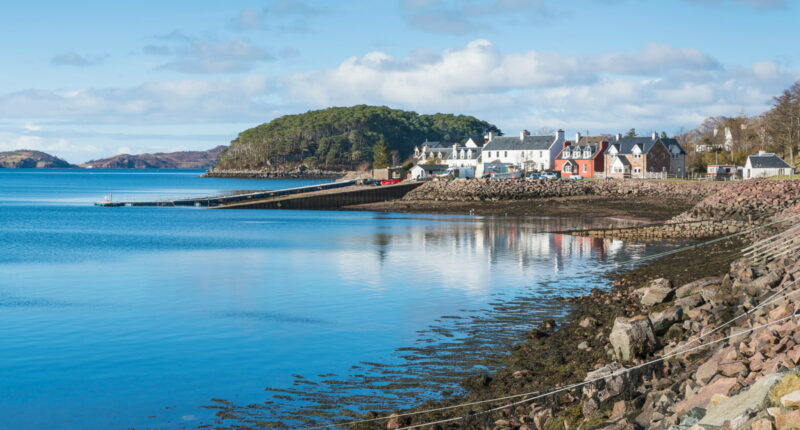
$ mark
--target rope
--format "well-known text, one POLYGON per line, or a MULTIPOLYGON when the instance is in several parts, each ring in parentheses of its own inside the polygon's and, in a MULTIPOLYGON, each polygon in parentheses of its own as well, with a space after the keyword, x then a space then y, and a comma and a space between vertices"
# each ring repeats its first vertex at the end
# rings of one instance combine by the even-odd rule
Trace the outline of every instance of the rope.
MULTIPOLYGON (((566 386, 554 391, 548 392, 536 397, 485 411, 471 416, 475 416, 503 409, 532 400, 613 377, 698 349, 768 326, 772 323, 753 329, 737 333, 728 337, 688 349, 684 348, 705 338, 742 317, 748 315, 765 306, 778 300, 786 298, 790 295, 800 292, 800 290, 796 290, 788 295, 777 297, 790 285, 796 284, 798 279, 785 285, 767 300, 742 314, 726 322, 707 333, 701 333, 699 337, 689 342, 682 348, 666 356, 630 368, 624 369, 618 375, 615 371, 606 376, 583 382, 566 386)), ((386 420, 396 418, 449 410, 468 406, 472 406, 538 394, 537 391, 478 401, 438 408, 361 420, 303 428, 302 430, 317 430, 386 420)), ((800 213, 790 217, 781 219, 746 230, 704 242, 673 250, 667 251, 642 258, 618 264, 619 267, 651 260, 707 245, 725 240, 776 224, 800 217, 800 213)), ((466 418, 466 416, 415 426, 402 428, 397 430, 408 430, 424 426, 444 423, 466 418)), ((775 323, 800 315, 799 313, 774 322, 775 323)))
MULTIPOLYGON (((515 402, 499 407, 480 412, 466 416, 462 416, 439 421, 404 427, 397 430, 409 430, 435 424, 439 424, 464 419, 468 417, 474 417, 519 405, 562 392, 567 391, 596 382, 625 374, 637 369, 642 368, 672 358, 676 356, 713 345, 741 335, 749 333, 771 326, 796 317, 800 316, 800 310, 797 313, 745 331, 686 350, 673 353, 644 363, 630 368, 622 369, 605 376, 574 384, 544 393, 534 397, 515 402)), ((533 392, 522 395, 531 395, 537 393, 533 392)))

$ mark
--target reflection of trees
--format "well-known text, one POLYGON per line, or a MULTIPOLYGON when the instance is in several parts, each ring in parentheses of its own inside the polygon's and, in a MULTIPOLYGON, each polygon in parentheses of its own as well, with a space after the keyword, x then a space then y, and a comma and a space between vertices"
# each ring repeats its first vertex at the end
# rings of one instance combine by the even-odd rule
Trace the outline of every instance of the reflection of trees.
POLYGON ((391 235, 386 233, 376 233, 373 237, 374 244, 376 245, 378 255, 378 259, 380 263, 384 263, 386 258, 388 249, 391 242, 391 235))

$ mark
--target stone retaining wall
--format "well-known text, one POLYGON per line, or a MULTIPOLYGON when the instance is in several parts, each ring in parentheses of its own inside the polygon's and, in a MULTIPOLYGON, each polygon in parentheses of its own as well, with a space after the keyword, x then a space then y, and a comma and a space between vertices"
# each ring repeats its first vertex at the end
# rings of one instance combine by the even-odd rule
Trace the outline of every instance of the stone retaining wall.
POLYGON ((639 196, 677 198, 699 201, 717 191, 725 185, 718 183, 688 183, 633 180, 563 181, 541 180, 532 181, 518 180, 495 181, 486 179, 455 179, 457 180, 427 182, 406 196, 403 200, 481 201, 508 200, 520 200, 556 197, 585 196, 589 195, 631 197, 639 196))

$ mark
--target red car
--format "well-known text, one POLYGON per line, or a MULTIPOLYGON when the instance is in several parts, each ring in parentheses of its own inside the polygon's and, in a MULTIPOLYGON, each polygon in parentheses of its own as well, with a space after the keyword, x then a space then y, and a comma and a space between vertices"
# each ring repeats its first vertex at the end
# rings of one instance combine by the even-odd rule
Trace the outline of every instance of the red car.
POLYGON ((402 179, 397 179, 393 180, 381 180, 380 183, 381 186, 386 185, 390 185, 398 183, 404 180, 402 179))

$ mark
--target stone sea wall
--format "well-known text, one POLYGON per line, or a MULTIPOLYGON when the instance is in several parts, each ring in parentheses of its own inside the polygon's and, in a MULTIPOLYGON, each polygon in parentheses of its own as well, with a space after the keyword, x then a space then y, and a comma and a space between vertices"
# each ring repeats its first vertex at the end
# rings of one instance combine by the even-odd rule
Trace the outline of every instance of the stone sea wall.
POLYGON ((520 200, 542 198, 579 196, 659 197, 687 199, 691 201, 699 201, 721 189, 724 185, 717 183, 687 183, 635 180, 569 181, 538 180, 532 181, 518 180, 496 181, 485 179, 457 180, 427 182, 404 197, 404 200, 475 201, 520 200))

